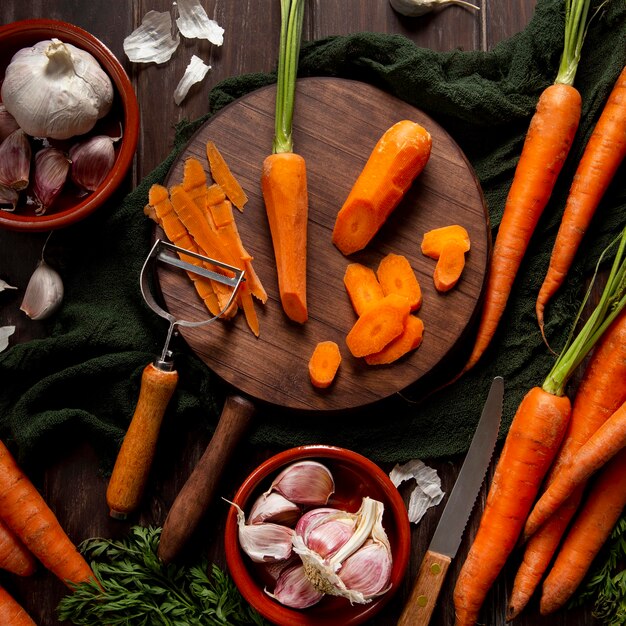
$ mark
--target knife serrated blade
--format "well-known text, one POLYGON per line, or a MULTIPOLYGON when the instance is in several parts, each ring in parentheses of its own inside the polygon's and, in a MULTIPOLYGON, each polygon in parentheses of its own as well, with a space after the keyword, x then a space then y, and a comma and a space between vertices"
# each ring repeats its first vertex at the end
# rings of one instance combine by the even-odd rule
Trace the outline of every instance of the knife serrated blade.
POLYGON ((496 377, 493 381, 477 427, 464 462, 421 565, 410 597, 398 622, 398 626, 424 626, 428 624, 433 611, 448 568, 460 545, 464 530, 473 508, 491 460, 497 439, 502 412, 504 386, 502 377, 496 377))

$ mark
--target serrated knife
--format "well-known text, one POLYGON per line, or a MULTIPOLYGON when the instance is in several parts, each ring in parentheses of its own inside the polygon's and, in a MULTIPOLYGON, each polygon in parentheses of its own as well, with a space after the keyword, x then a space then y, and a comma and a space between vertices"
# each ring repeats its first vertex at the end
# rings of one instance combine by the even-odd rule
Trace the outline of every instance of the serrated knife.
POLYGON ((502 377, 496 377, 493 381, 478 424, 460 472, 419 569, 415 584, 397 626, 426 626, 429 622, 449 566, 457 551, 461 542, 464 530, 473 508, 491 460, 497 439, 502 412, 504 386, 502 377))

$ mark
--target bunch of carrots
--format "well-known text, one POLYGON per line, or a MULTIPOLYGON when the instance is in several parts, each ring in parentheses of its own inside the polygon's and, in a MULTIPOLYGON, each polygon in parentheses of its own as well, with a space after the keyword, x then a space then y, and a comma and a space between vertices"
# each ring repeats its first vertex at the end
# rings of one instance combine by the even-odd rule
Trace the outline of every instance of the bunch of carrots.
POLYGON ((454 594, 457 626, 476 624, 481 606, 489 590, 520 538, 528 539, 524 560, 515 583, 509 606, 509 616, 516 616, 527 603, 555 554, 565 528, 576 511, 580 511, 576 522, 560 551, 553 569, 544 584, 541 610, 546 613, 554 611, 566 602, 580 582, 591 561, 610 533, 626 502, 623 471, 626 440, 626 359, 626 228, 607 250, 617 248, 612 267, 598 305, 577 335, 572 337, 541 386, 531 389, 523 399, 514 417, 495 471, 481 522, 472 546, 458 578, 454 594), (572 375, 599 341, 572 407, 565 388, 572 375), (584 481, 612 458, 616 459, 605 467, 596 487, 580 510, 584 481), (532 510, 543 481, 552 466, 546 491, 532 510), (606 489, 606 484, 622 488, 606 489))
MULTIPOLYGON (((97 580, 92 570, 65 532, 54 514, 30 480, 21 469, 5 444, 0 441, 0 568, 20 576, 29 576, 35 572, 37 562, 41 563, 71 589, 83 582, 97 580)), ((0 587, 0 623, 15 626, 34 626, 35 622, 6 590, 0 587)))
MULTIPOLYGON (((167 189, 164 185, 155 184, 150 188, 148 202, 144 212, 160 226, 169 240, 178 247, 244 270, 245 278, 233 300, 231 288, 224 284, 189 272, 189 276, 201 298, 212 315, 231 319, 241 307, 248 325, 255 335, 259 337, 260 327, 252 296, 265 303, 268 296, 252 264, 253 258, 245 249, 238 231, 232 207, 243 211, 247 196, 232 173, 215 144, 210 141, 206 144, 207 156, 213 183, 209 185, 203 164, 192 156, 185 161, 182 182, 167 189)), ((214 271, 224 271, 215 266, 186 255, 181 255, 182 260, 192 264, 202 264, 214 271)))

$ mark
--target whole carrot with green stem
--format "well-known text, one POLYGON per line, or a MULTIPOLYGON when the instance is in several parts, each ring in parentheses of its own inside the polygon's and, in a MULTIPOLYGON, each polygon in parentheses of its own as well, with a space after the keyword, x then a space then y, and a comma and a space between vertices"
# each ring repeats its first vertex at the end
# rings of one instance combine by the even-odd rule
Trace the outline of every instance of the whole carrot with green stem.
POLYGON ((474 346, 466 363, 457 377, 469 370, 477 363, 491 342, 503 314, 518 271, 536 226, 551 196, 554 186, 571 147, 579 124, 581 111, 581 95, 573 85, 584 39, 590 0, 566 0, 564 46, 556 80, 541 93, 529 127, 508 195, 491 256, 482 310, 474 346))
POLYGON ((306 276, 308 201, 306 164, 304 158, 293 151, 292 124, 295 99, 295 91, 304 9, 304 0, 281 0, 281 27, 279 51, 273 151, 264 161, 261 178, 262 191, 271 234, 276 264, 279 291, 282 307, 288 317, 295 322, 304 323, 308 318, 306 294, 306 276))
POLYGON ((536 304, 536 314, 540 329, 545 341, 544 322, 544 311, 547 304, 563 283, 587 229, 609 185, 613 179, 626 154, 626 66, 622 71, 615 84, 587 144, 574 176, 552 252, 547 272, 538 294, 536 304))
MULTIPOLYGON (((566 392, 567 383, 580 364, 626 305, 626 227, 620 237, 606 249, 600 260, 618 243, 616 255, 599 303, 577 335, 571 338, 541 386, 532 388, 522 400, 513 419, 497 464, 480 525, 466 560, 462 567, 454 592, 454 600, 457 626, 468 626, 476 623, 484 599, 516 544, 544 478, 558 451, 571 415, 571 404, 566 392)), ((571 327, 576 328, 581 311, 571 327)))

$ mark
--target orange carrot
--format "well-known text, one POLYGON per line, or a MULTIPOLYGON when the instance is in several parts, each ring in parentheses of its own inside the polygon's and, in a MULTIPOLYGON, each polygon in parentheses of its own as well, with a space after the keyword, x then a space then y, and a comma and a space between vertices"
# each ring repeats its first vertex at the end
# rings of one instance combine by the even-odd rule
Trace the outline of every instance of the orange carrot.
MULTIPOLYGON (((571 419, 562 446, 546 480, 549 484, 559 470, 571 461, 572 456, 626 399, 626 311, 623 311, 607 330, 595 349, 585 371, 574 400, 571 419)), ((507 619, 514 619, 527 604, 547 569, 567 528, 579 505, 583 491, 581 486, 527 542, 521 564, 514 580, 507 611, 507 619)))
POLYGON ((359 317, 346 337, 346 343, 354 357, 361 357, 380 352, 385 346, 403 332, 410 310, 410 306, 407 299, 396 294, 390 294, 367 308, 363 314, 359 317))
POLYGON ((276 263, 279 293, 283 309, 288 318, 299 323, 304 323, 308 318, 306 291, 308 197, 305 159, 293 151, 292 124, 295 97, 296 77, 300 47, 304 7, 304 0, 284 0, 281 4, 281 26, 273 151, 263 162, 261 184, 272 240, 276 263))
POLYGON ((409 315, 406 321, 404 329, 400 335, 389 343, 379 352, 365 356, 365 360, 368 365, 377 365, 390 364, 421 345, 423 337, 424 325, 422 320, 414 315, 409 315))
POLYGON ((626 504, 626 450, 622 450, 607 465, 598 476, 591 488, 589 495, 559 551, 554 564, 543 585, 539 611, 544 615, 550 614, 563 606, 572 596, 582 581, 593 560, 610 535, 626 504))
POLYGON ((226 198, 224 191, 221 186, 215 183, 208 186, 206 196, 207 206, 215 205, 223 202, 226 198))
POLYGON ((446 292, 453 288, 458 282, 465 266, 465 248, 463 243, 456 239, 451 239, 444 243, 433 274, 433 281, 436 289, 440 292, 446 292))
POLYGON ((18 465, 6 446, 0 441, 0 517, 4 522, 42 563, 47 568, 70 587, 95 578, 90 567, 63 530, 54 514, 31 482, 18 465))
POLYGON ((252 331, 254 335, 258 337, 260 334, 260 326, 258 318, 251 295, 247 283, 243 282, 241 285, 239 294, 238 294, 247 324, 252 331))
POLYGON ((430 156, 432 141, 430 134, 420 125, 409 120, 402 120, 390 127, 378 141, 352 188, 346 200, 337 215, 332 237, 332 241, 345 256, 364 248, 378 231, 402 199, 415 179, 423 170, 430 156))
POLYGON ((536 315, 543 336, 544 333, 544 312, 546 305, 562 284, 576 254, 585 233, 605 192, 626 155, 626 66, 618 78, 586 146, 573 180, 553 249, 548 269, 536 301, 536 315))
POLYGON ((568 497, 594 473, 602 467, 621 450, 626 446, 626 401, 613 414, 589 439, 572 457, 570 463, 563 467, 548 486, 528 517, 524 531, 526 535, 531 535, 566 501, 568 497))
POLYGON ((420 286, 416 276, 408 260, 405 256, 391 253, 382 258, 377 270, 377 276, 384 295, 392 293, 396 293, 408 299, 411 307, 411 311, 416 311, 421 306, 422 300, 422 295, 420 286))
POLYGON ((344 283, 352 305, 357 315, 361 315, 371 304, 380 300, 384 297, 383 290, 373 270, 360 263, 351 263, 346 268, 344 275, 344 283))
POLYGON ((4 626, 36 626, 36 624, 14 598, 2 587, 0 587, 0 623, 4 626))
POLYGON ((0 520, 0 568, 11 572, 20 576, 28 576, 34 573, 36 567, 36 563, 34 558, 30 552, 19 538, 0 520))
POLYGON ((207 155, 213 180, 220 185, 231 202, 242 212, 248 198, 240 184, 231 171, 215 143, 211 141, 207 141, 206 148, 207 155))
POLYGON ((470 239, 467 230, 463 227, 457 224, 453 224, 425 232, 422 238, 421 247, 422 254, 434 259, 439 259, 443 245, 449 240, 454 239, 462 243, 464 248, 464 252, 470 251, 470 239))
POLYGON ((189 195, 194 202, 203 213, 207 210, 207 183, 206 174, 202 165, 198 159, 191 157, 185 160, 183 171, 182 187, 189 195))
POLYGON ((554 83, 546 88, 540 95, 535 112, 530 123, 506 202, 491 256, 484 298, 475 343, 468 359, 459 376, 473 367, 479 360, 491 342, 504 311, 519 268, 535 228, 552 193, 555 184, 571 146, 579 124, 581 111, 581 95, 573 85, 585 32, 590 0, 572 0, 566 3, 565 22, 565 43, 559 69, 554 83))
POLYGON ((322 341, 317 344, 310 358, 308 366, 311 383, 316 387, 321 388, 328 388, 334 380, 341 361, 341 355, 338 345, 332 341, 322 341))
MULTIPOLYGON (((482 603, 516 543, 544 478, 559 449, 570 417, 571 405, 566 393, 567 382, 606 330, 626 306, 626 287, 623 278, 626 268, 626 227, 620 236, 618 249, 608 278, 598 304, 577 335, 573 336, 557 359, 540 388, 536 387, 530 390, 523 399, 513 419, 494 476, 478 531, 459 576, 454 593, 457 626, 476 624, 482 603)), ((578 452, 577 457, 613 418, 615 413, 578 452)), ((558 483, 556 477, 542 498, 558 483)), ((573 323, 577 325, 581 311, 573 323)), ((626 438, 626 419, 624 429, 626 438)))

